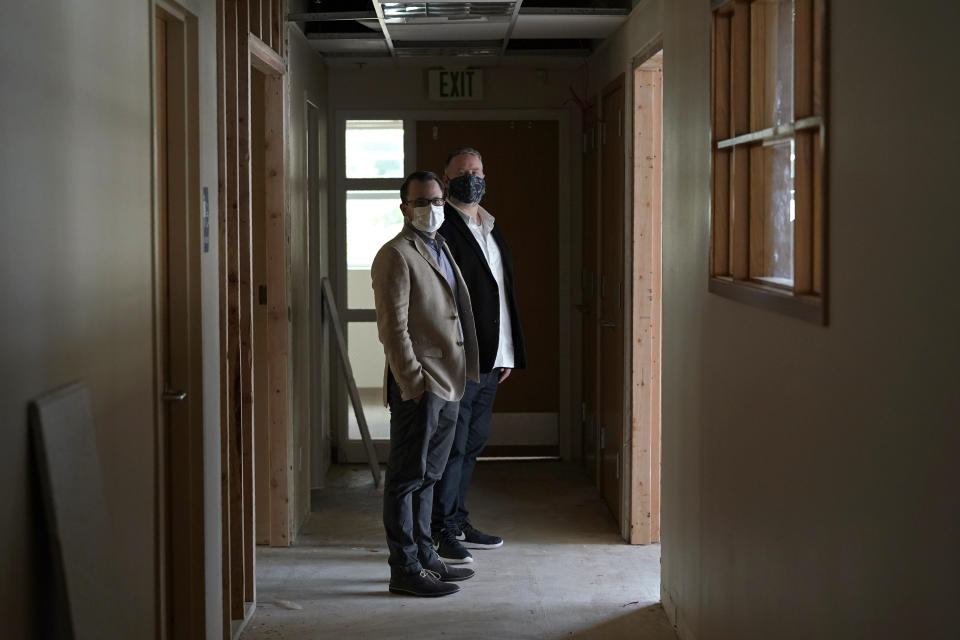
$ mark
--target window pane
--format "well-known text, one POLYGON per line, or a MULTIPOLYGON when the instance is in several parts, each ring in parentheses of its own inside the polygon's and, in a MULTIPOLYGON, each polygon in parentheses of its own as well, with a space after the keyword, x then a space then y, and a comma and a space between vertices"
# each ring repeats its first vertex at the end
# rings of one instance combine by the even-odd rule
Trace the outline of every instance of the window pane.
POLYGON ((794 277, 793 268, 794 219, 793 166, 794 147, 793 140, 789 139, 774 145, 762 147, 763 169, 763 202, 764 208, 762 216, 751 217, 752 221, 761 221, 760 234, 751 234, 751 276, 786 286, 792 286, 794 277), (760 247, 752 246, 759 241, 760 247))
POLYGON ((794 42, 793 33, 794 11, 793 0, 755 0, 751 5, 751 126, 755 130, 778 125, 792 121, 794 112, 793 85, 793 62, 794 42))
POLYGON ((347 120, 346 125, 346 178, 385 178, 404 177, 403 128, 403 120, 347 120))
POLYGON ((374 307, 370 276, 370 269, 373 259, 380 247, 397 234, 403 226, 403 218, 399 208, 399 192, 392 191, 347 191, 346 209, 347 227, 347 278, 348 308, 357 309, 370 309, 374 307))
MULTIPOLYGON (((364 410, 364 416, 373 439, 389 439, 389 411, 383 406, 382 395, 382 387, 385 359, 382 346, 377 336, 376 322, 350 322, 348 326, 347 334, 349 358, 364 410)), ((348 439, 361 439, 361 434, 348 394, 345 399, 348 411, 348 439)))

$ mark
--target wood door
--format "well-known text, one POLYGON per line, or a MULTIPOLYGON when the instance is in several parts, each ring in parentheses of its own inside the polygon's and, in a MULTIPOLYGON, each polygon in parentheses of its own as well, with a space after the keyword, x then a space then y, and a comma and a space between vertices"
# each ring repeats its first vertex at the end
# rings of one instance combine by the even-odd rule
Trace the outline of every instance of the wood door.
MULTIPOLYGON (((157 320, 156 343, 158 394, 163 394, 169 378, 169 342, 170 338, 169 321, 168 199, 167 76, 167 26, 165 20, 158 15, 155 21, 155 119, 156 167, 155 174, 156 196, 156 234, 155 238, 157 303, 156 310, 157 320)), ((170 472, 167 466, 169 455, 167 436, 171 430, 170 418, 166 402, 157 402, 159 461, 162 481, 157 484, 158 502, 159 557, 158 580, 159 638, 167 638, 170 633, 171 604, 170 599, 173 594, 170 578, 171 568, 169 522, 168 476, 170 472)))
POLYGON ((604 93, 602 102, 601 169, 600 249, 599 364, 600 486, 604 498, 618 523, 621 515, 621 455, 624 439, 624 329, 623 314, 624 274, 624 93, 622 74, 604 93))
POLYGON ((192 82, 196 72, 190 16, 176 16, 158 9, 155 21, 154 43, 155 47, 156 214, 155 218, 156 310, 156 340, 158 412, 158 514, 159 576, 158 601, 160 637, 187 638, 202 637, 204 630, 203 475, 202 431, 202 367, 200 341, 199 228, 199 184, 197 168, 199 153, 196 142, 197 106, 192 82))
POLYGON ((481 204, 496 218, 514 257, 516 297, 525 337, 528 369, 515 371, 497 392, 495 412, 559 412, 558 384, 559 352, 558 201, 559 197, 558 154, 558 126, 556 121, 499 121, 422 121, 417 123, 417 167, 441 174, 447 157, 452 150, 464 147, 475 147, 482 155, 488 190, 481 204))
POLYGON ((599 193, 598 188, 599 150, 599 123, 595 123, 585 131, 585 149, 583 165, 583 196, 581 302, 579 306, 582 324, 582 408, 581 412, 583 459, 584 470, 594 483, 598 483, 598 430, 597 419, 598 385, 597 368, 599 319, 598 292, 599 273, 598 262, 599 193))

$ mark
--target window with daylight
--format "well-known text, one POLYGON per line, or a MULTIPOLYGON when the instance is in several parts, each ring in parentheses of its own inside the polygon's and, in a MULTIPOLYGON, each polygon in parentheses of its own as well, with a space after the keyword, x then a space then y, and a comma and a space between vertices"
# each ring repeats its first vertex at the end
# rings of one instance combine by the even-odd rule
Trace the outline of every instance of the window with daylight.
POLYGON ((369 275, 373 259, 380 247, 400 231, 403 225, 403 218, 399 208, 399 189, 404 177, 404 124, 402 120, 345 120, 345 174, 346 254, 348 309, 373 309, 373 299, 369 275))
POLYGON ((713 4, 712 93, 712 176, 710 266, 709 291, 814 322, 825 322, 825 237, 823 183, 825 154, 824 31, 826 0, 715 0, 713 4))
MULTIPOLYGON (((405 121, 396 119, 342 119, 343 154, 337 162, 343 177, 340 191, 345 241, 341 264, 346 292, 346 309, 342 312, 346 323, 346 342, 354 380, 371 436, 379 441, 389 439, 389 415, 382 403, 382 386, 385 360, 383 348, 378 338, 373 291, 371 284, 371 265, 379 249, 402 229, 404 223, 400 208, 400 188, 408 169, 405 144, 405 121)), ((341 395, 341 415, 346 419, 340 428, 340 448, 345 459, 363 459, 360 430, 348 393, 341 395)))

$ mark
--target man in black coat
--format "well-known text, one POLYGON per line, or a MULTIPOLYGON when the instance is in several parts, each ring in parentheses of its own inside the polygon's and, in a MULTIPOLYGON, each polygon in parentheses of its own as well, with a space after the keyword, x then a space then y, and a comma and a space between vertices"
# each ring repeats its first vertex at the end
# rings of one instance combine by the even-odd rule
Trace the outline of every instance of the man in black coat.
POLYGON ((439 557, 448 564, 472 563, 473 559, 468 549, 493 549, 504 545, 501 537, 481 532, 470 524, 465 503, 467 491, 478 456, 487 442, 494 401, 498 385, 507 379, 513 369, 525 367, 525 349, 514 292, 512 255, 492 215, 479 205, 486 189, 481 154, 470 147, 451 152, 445 167, 443 179, 448 191, 443 223, 439 230, 459 267, 470 294, 479 348, 480 382, 468 381, 460 404, 454 441, 442 478, 436 485, 431 526, 439 557))

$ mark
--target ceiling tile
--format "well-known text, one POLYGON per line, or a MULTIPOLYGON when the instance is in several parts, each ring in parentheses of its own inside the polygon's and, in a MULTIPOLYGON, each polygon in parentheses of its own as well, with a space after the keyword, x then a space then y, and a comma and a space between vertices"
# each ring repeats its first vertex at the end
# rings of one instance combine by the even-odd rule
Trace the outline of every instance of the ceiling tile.
POLYGON ((626 21, 627 16, 557 15, 525 15, 521 13, 518 17, 511 38, 567 38, 600 39, 607 37, 626 21))

